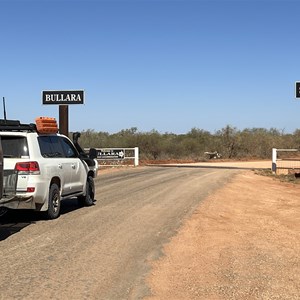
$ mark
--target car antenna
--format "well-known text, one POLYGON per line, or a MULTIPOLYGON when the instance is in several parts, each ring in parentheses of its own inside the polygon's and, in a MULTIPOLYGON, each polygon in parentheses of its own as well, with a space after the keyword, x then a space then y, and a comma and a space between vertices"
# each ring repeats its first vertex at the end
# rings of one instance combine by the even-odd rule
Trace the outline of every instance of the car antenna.
POLYGON ((5 101, 5 97, 3 97, 3 106, 4 120, 6 124, 6 114, 5 101))

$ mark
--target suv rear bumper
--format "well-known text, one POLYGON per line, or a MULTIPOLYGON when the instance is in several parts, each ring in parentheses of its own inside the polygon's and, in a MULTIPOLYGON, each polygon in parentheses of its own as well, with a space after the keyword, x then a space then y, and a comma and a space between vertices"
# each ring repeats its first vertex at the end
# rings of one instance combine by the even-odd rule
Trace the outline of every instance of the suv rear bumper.
POLYGON ((2 198, 0 201, 0 207, 5 207, 11 209, 36 209, 35 203, 33 202, 33 198, 32 196, 26 197, 21 197, 17 195, 12 198, 2 198))

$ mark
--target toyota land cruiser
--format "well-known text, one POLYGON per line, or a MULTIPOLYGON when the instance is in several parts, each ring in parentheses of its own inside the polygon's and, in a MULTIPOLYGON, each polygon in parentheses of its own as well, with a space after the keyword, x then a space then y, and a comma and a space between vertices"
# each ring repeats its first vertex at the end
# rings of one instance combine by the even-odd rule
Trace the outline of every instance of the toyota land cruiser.
POLYGON ((74 143, 67 137, 58 133, 58 128, 55 118, 50 118, 41 117, 36 119, 36 124, 21 124, 20 121, 10 120, 0 120, 0 145, 2 145, 0 152, 3 156, 3 185, 2 196, 0 200, 0 209, 31 209, 44 212, 49 219, 56 219, 60 214, 61 200, 76 197, 82 205, 89 206, 93 204, 95 192, 94 179, 97 175, 98 165, 96 158, 97 154, 95 149, 91 149, 89 155, 83 152, 77 141, 79 134, 75 135, 74 143))

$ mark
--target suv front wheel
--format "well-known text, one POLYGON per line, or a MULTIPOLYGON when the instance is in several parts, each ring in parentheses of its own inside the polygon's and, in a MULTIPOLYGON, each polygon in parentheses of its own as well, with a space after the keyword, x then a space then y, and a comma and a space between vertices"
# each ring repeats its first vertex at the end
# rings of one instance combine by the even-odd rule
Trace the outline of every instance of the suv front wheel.
POLYGON ((84 196, 79 196, 78 198, 80 205, 85 206, 89 206, 93 205, 94 201, 95 189, 93 177, 89 176, 87 177, 86 188, 86 195, 84 196))
POLYGON ((60 213, 61 201, 59 188, 57 184, 53 183, 50 187, 49 192, 48 206, 47 215, 48 219, 54 219, 59 217, 60 213))

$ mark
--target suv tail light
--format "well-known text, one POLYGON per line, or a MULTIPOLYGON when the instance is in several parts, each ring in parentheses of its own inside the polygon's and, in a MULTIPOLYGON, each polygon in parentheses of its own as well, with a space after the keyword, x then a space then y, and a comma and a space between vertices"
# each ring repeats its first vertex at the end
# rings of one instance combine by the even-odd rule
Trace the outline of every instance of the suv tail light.
POLYGON ((16 163, 15 168, 15 170, 19 172, 19 174, 28 175, 38 175, 40 174, 40 170, 38 162, 34 161, 29 161, 31 162, 20 162, 16 163))

